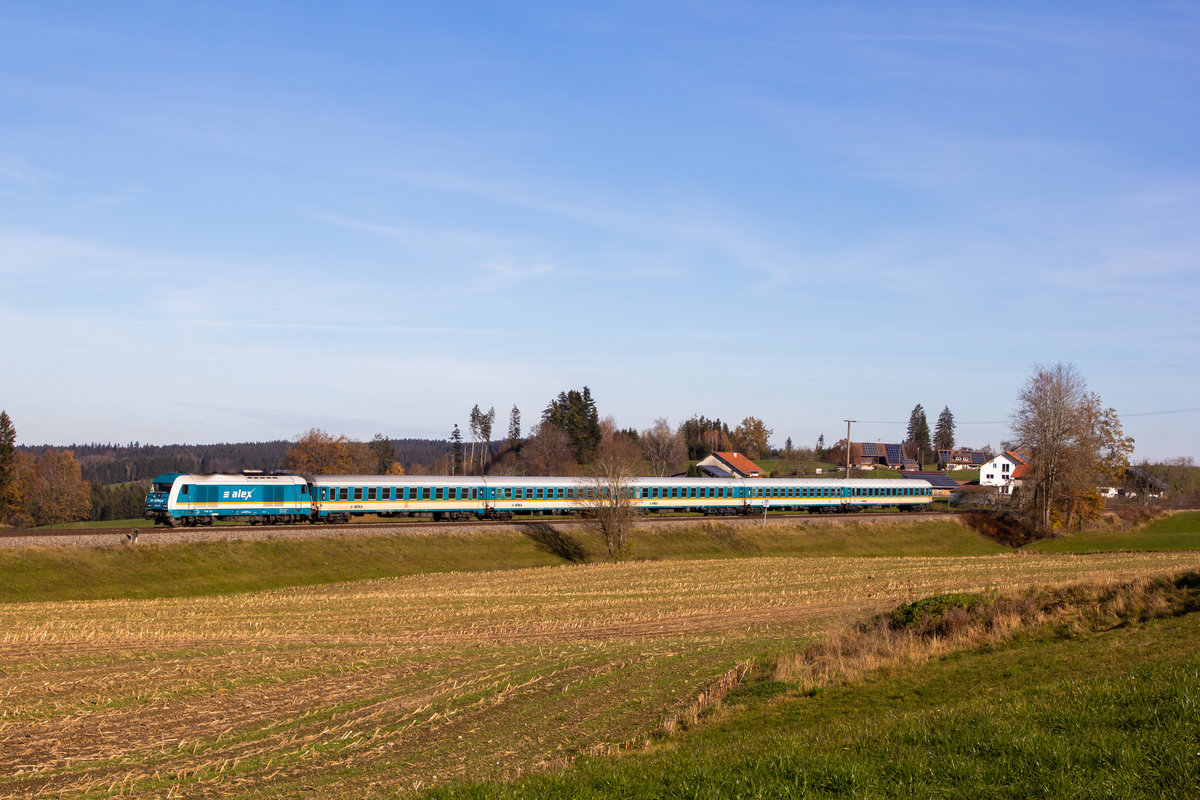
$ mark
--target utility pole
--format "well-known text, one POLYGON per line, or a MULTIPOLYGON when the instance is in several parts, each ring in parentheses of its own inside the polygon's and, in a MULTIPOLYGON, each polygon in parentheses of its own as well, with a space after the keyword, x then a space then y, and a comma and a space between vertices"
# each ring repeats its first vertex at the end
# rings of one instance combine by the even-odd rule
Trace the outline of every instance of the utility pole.
POLYGON ((846 471, 845 476, 848 481, 850 477, 851 444, 851 423, 858 421, 856 420, 847 419, 843 421, 847 422, 846 449, 846 471))

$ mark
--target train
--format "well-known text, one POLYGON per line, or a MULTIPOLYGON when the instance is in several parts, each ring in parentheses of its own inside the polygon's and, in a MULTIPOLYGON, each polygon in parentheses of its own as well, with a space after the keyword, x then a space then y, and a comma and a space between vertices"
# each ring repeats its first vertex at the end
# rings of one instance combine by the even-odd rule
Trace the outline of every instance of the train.
MULTIPOLYGON (((389 517, 428 515, 435 520, 508 519, 521 515, 580 513, 604 486, 583 477, 318 475, 307 478, 293 473, 244 471, 236 474, 167 473, 154 478, 146 499, 145 518, 169 527, 207 525, 223 519, 255 524, 310 523, 343 523, 367 514, 389 517)), ((645 512, 686 511, 709 514, 763 514, 769 511, 832 512, 894 507, 900 510, 919 510, 932 504, 933 488, 927 481, 910 479, 819 479, 665 478, 629 478, 622 489, 633 508, 645 512)))

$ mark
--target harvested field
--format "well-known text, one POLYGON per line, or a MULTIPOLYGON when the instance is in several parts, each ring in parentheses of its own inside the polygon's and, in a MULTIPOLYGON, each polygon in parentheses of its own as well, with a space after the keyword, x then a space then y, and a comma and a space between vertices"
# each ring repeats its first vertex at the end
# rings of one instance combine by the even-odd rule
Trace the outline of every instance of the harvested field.
POLYGON ((1128 578, 1200 568, 1200 552, 1099 554, 1090 556, 1021 554, 962 558, 778 558, 588 565, 494 572, 423 575, 348 584, 213 597, 0 605, 0 796, 277 796, 364 797, 402 794, 450 779, 506 776, 563 762, 582 752, 605 752, 644 741, 712 682, 751 656, 792 649, 866 614, 932 594, 1128 578))

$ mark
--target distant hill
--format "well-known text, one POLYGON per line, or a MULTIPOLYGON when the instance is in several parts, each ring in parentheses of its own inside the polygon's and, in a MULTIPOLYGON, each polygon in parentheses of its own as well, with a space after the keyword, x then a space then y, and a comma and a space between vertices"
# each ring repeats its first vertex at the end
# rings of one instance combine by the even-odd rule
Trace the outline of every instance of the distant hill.
MULTIPOLYGON (((85 480, 99 484, 114 484, 149 479, 166 472, 236 472, 246 469, 271 470, 281 468, 288 449, 294 443, 284 440, 266 442, 199 445, 176 444, 166 445, 143 445, 136 442, 125 445, 107 443, 73 444, 64 448, 47 446, 19 446, 18 450, 37 455, 49 449, 68 449, 73 451, 85 480)), ((449 450, 449 443, 443 440, 401 439, 392 441, 397 460, 408 470, 416 464, 429 471, 449 450)))

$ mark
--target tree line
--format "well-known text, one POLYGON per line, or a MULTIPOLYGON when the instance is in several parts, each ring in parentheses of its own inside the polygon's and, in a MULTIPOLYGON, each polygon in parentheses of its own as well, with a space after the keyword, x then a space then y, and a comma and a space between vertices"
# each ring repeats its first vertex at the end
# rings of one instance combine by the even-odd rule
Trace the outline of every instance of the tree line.
MULTIPOLYGON (((509 412, 507 436, 495 434, 496 410, 475 404, 467 417, 468 441, 457 423, 447 440, 392 439, 380 433, 365 443, 314 428, 287 442, 205 445, 85 444, 68 448, 18 447, 12 419, 0 411, 0 524, 50 524, 82 519, 119 519, 140 516, 148 479, 163 472, 237 472, 243 469, 285 469, 301 474, 455 474, 592 475, 600 465, 611 475, 614 460, 631 474, 662 476, 681 473, 714 451, 738 451, 753 459, 776 458, 773 477, 805 477, 813 462, 843 463, 847 442, 843 439, 827 449, 823 434, 812 447, 796 447, 788 436, 782 448, 771 447, 772 430, 759 418, 747 415, 734 429, 720 419, 696 414, 674 427, 663 417, 645 429, 619 428, 612 417, 603 417, 589 388, 564 390, 550 400, 529 432, 523 436, 521 411, 514 405, 509 412)), ((1134 441, 1124 435, 1116 411, 1103 405, 1072 365, 1039 367, 1020 392, 1010 423, 1014 438, 1004 446, 1028 454, 1032 472, 1016 496, 1031 526, 1043 532, 1080 527, 1096 518, 1103 506, 1098 486, 1115 484, 1128 465, 1134 441)), ((922 464, 935 459, 936 450, 955 447, 955 415, 945 406, 931 432, 921 403, 911 411, 903 447, 922 464)), ((1160 465, 1140 464, 1140 473, 1161 478, 1177 493, 1197 494, 1196 471, 1189 458, 1160 465)))

